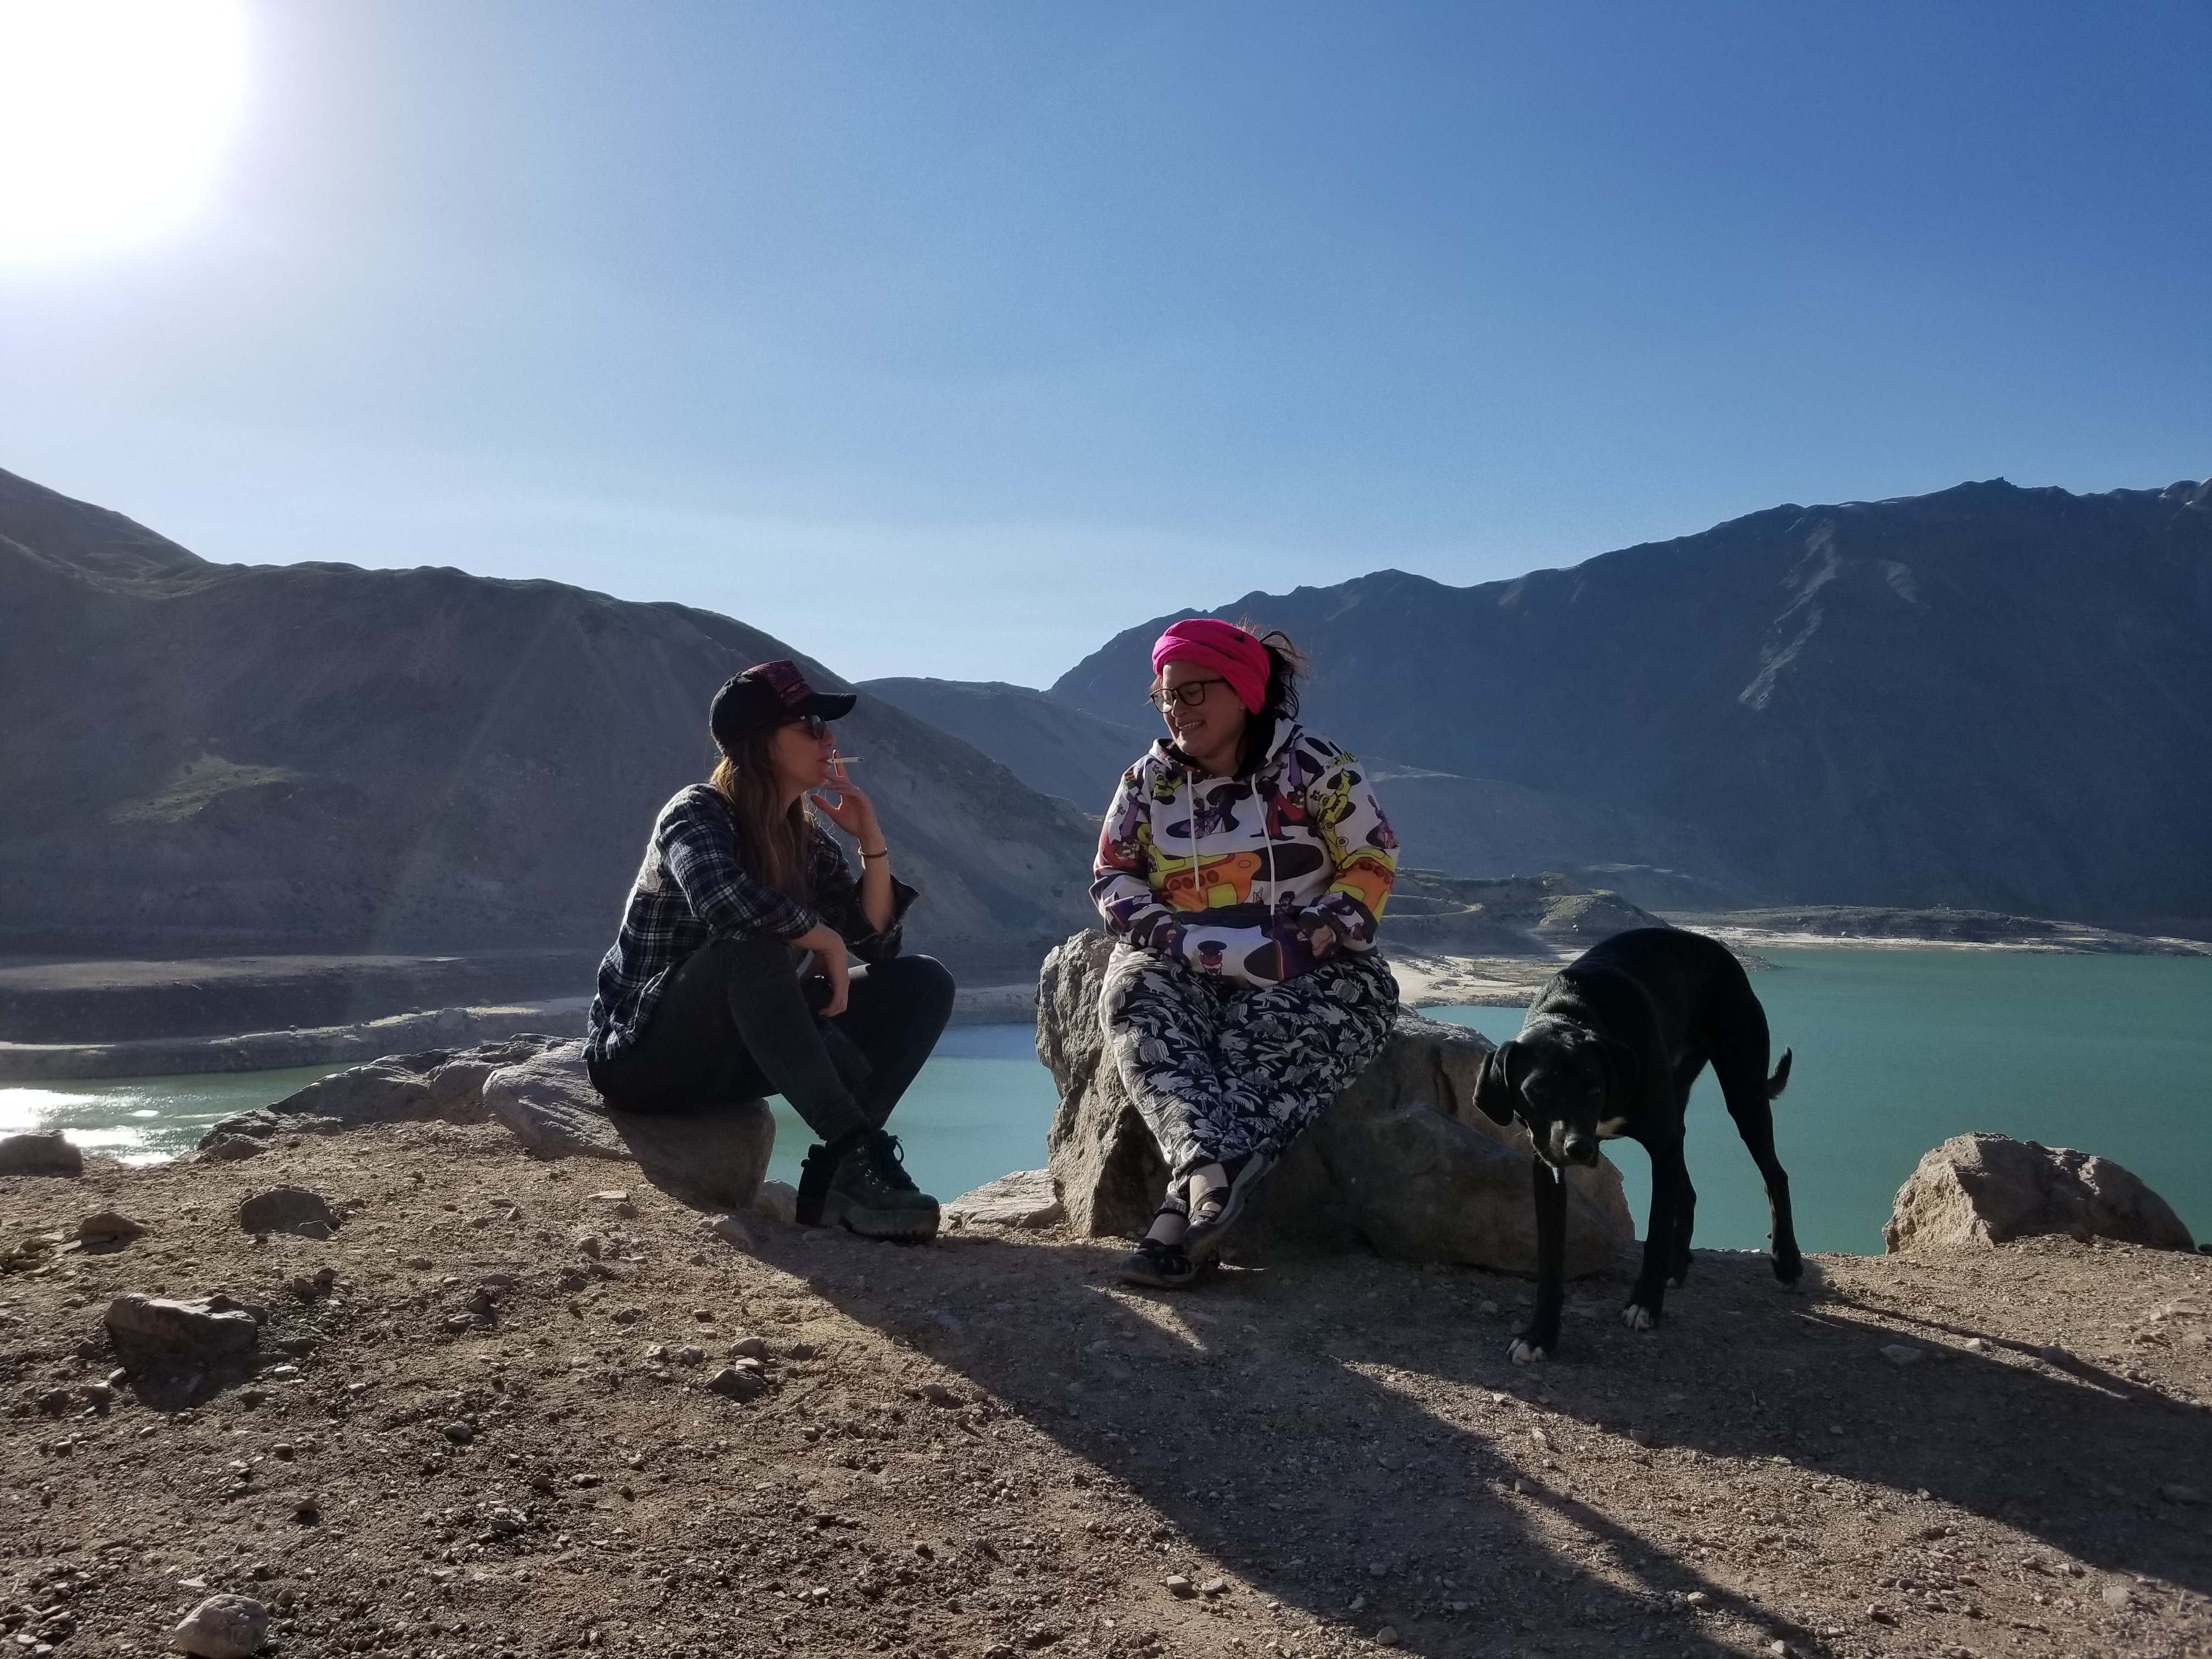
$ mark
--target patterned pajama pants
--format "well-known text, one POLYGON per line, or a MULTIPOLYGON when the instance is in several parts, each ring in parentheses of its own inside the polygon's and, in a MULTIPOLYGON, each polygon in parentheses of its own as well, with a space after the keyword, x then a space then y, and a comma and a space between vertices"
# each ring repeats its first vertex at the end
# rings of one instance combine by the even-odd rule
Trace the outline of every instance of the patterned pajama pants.
POLYGON ((1110 957, 1099 1006, 1107 1042, 1125 1087, 1158 1143, 1170 1170, 1170 1188, 1204 1165, 1255 1152, 1274 1161, 1337 1092, 1358 1078, 1380 1050, 1397 1011, 1396 985, 1386 965, 1372 952, 1340 956, 1291 981, 1260 988, 1196 972, 1178 960, 1122 945, 1110 957))

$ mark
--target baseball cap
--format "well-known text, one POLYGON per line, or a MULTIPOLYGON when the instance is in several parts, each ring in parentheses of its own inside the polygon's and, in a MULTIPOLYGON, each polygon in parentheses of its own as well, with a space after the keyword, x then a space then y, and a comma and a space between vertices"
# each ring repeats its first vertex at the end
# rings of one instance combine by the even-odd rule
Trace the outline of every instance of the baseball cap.
POLYGON ((710 704, 709 726, 716 742, 726 750, 761 729, 811 714, 830 721, 848 715, 858 700, 854 693, 821 693, 814 690, 792 660, 780 659, 751 666, 724 683, 710 704))

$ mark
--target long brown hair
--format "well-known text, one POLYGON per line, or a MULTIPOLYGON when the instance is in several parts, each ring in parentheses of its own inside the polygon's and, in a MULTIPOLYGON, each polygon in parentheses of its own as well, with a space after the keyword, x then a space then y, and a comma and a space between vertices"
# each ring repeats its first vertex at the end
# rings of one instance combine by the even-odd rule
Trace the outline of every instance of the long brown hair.
POLYGON ((725 749, 718 760, 709 782, 728 804, 740 849, 750 875, 799 902, 808 902, 806 887, 811 830, 804 793, 785 810, 779 810, 780 785, 773 765, 772 749, 781 726, 773 725, 745 736, 733 752, 725 749))

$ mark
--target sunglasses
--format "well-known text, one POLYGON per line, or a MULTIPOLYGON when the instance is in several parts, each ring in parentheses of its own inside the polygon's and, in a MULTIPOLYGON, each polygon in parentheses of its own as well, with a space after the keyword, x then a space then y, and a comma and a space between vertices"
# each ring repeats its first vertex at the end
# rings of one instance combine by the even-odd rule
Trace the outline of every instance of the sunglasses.
POLYGON ((808 714, 796 717, 786 724, 799 726, 810 739, 819 740, 830 734, 829 723, 817 714, 808 714))
POLYGON ((1205 699, 1207 688, 1214 684, 1227 683, 1224 679, 1214 678, 1184 682, 1173 688, 1164 688, 1147 697, 1148 703, 1164 714, 1172 704, 1178 703, 1186 708, 1195 708, 1205 699))

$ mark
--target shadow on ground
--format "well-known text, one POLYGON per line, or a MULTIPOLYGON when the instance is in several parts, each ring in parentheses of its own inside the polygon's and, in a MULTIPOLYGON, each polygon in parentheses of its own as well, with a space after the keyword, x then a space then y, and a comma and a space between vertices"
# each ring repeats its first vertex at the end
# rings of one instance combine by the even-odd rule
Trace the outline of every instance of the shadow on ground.
MULTIPOLYGON (((851 1316, 927 1352, 1166 1518, 1173 1534, 1145 1539, 1158 1583, 1218 1563, 1281 1608, 1190 1596, 1221 1622, 1223 1650, 1296 1655, 1347 1637, 1385 1632, 1418 1653, 1736 1653, 2082 1652, 2083 1620, 2124 1620, 2095 1574, 2142 1575, 2202 1593, 2212 1585, 2205 1528, 2158 1504, 2160 1486, 2212 1466, 2212 1416, 2078 1360, 2045 1364, 2008 1334, 1927 1328, 1835 1283, 1785 1292, 1759 1257, 1705 1251, 1659 1334, 1631 1334, 1615 1318, 1626 1279, 1575 1285, 1562 1361, 1517 1368, 1503 1358, 1527 1285, 1492 1275, 1348 1258, 1220 1271, 1194 1293, 1151 1296, 1114 1281, 1120 1246, 958 1237, 918 1252, 777 1228, 761 1250, 851 1316), (2083 1617, 2035 1617, 2043 1593, 2023 1589, 2001 1623, 1987 1607, 1991 1561, 2015 1579, 2048 1580, 2052 1606, 2086 1607, 2083 1617), (1882 1351, 1908 1340, 1926 1357, 1899 1365, 1882 1351)), ((1038 1497, 1012 1472, 977 1482, 1015 1514, 1038 1497)))

